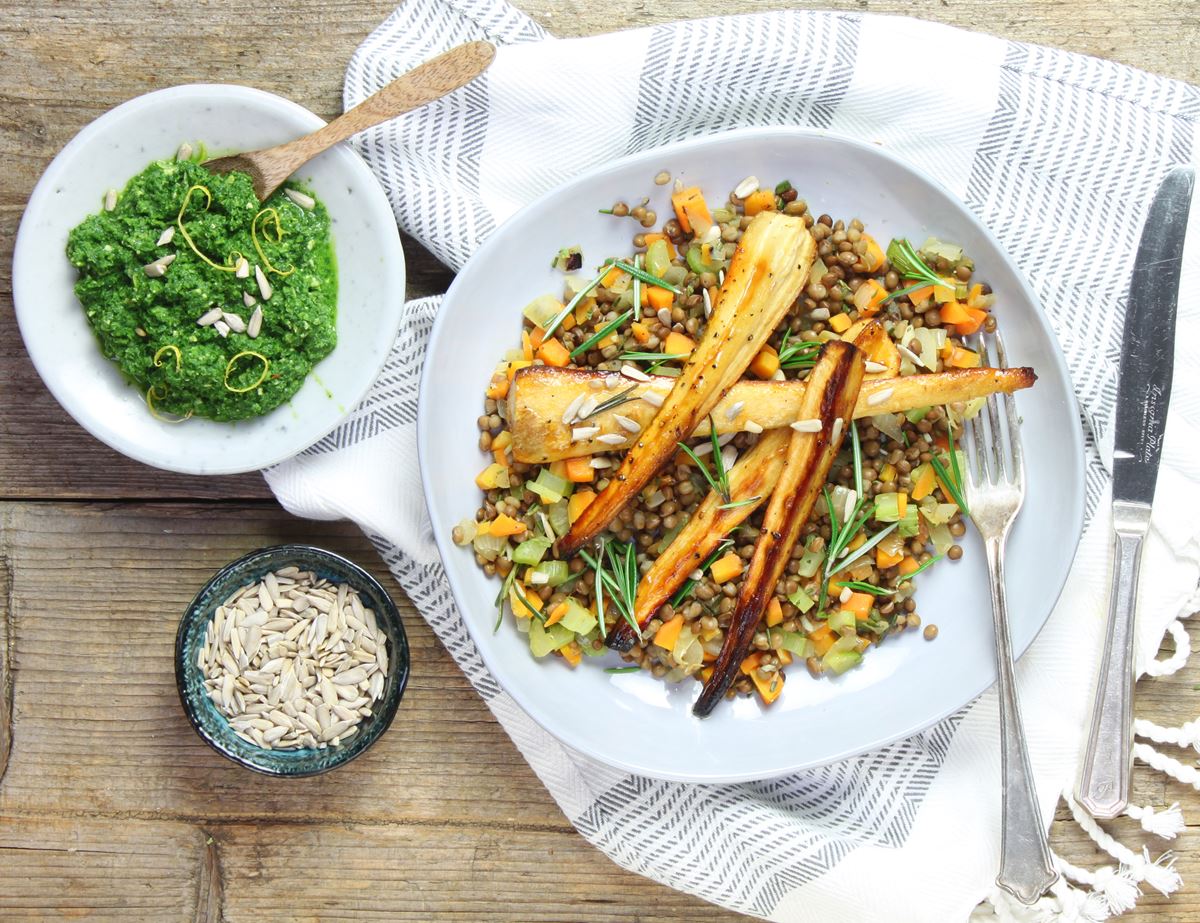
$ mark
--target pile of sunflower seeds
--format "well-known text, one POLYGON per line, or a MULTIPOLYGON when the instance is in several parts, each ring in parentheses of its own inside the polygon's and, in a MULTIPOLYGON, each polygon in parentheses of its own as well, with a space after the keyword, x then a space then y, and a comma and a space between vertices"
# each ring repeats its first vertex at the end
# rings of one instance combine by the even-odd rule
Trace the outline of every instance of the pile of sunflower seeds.
POLYGON ((383 694, 388 667, 387 637, 377 624, 374 611, 364 606, 357 590, 345 584, 335 584, 290 565, 232 593, 212 615, 197 660, 209 696, 241 738, 264 749, 336 748, 356 733, 361 721, 372 714, 372 706, 383 694))

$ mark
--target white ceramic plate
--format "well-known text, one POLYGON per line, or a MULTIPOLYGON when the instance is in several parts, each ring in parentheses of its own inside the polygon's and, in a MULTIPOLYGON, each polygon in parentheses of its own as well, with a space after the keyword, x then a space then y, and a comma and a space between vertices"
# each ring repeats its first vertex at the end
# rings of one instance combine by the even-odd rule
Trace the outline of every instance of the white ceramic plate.
POLYGON ((309 162, 297 174, 328 207, 338 268, 337 346, 291 400, 262 418, 225 424, 194 418, 180 424, 163 423, 149 413, 142 396, 102 354, 73 291, 76 273, 64 254, 68 232, 86 216, 99 210, 106 189, 121 187, 153 160, 173 156, 182 142, 203 142, 209 151, 221 153, 261 148, 293 139, 323 126, 322 119, 295 103, 262 91, 232 85, 188 85, 152 92, 118 106, 83 129, 50 164, 30 198, 16 241, 13 278, 16 315, 28 352, 44 382, 67 412, 96 437, 127 456, 160 468, 196 474, 222 474, 258 469, 293 456, 322 438, 361 400, 382 366, 397 331, 404 298, 405 268, 398 232, 387 199, 371 171, 349 147, 342 145, 309 162))
POLYGON ((614 655, 585 661, 573 671, 559 657, 535 661, 509 618, 494 634, 496 582, 485 578, 469 551, 453 546, 450 529, 479 506, 473 478, 488 462, 477 446, 482 391, 500 354, 517 342, 521 309, 532 297, 561 287, 561 277, 548 264, 559 247, 581 243, 588 270, 610 255, 627 254, 636 224, 596 214, 598 208, 649 193, 659 216, 669 214, 668 187, 654 187, 653 176, 663 168, 719 201, 750 173, 772 184, 787 177, 816 212, 861 219, 880 241, 903 235, 920 242, 930 234, 962 244, 997 294, 997 310, 1013 365, 1033 365, 1040 380, 1018 397, 1028 466, 1029 494, 1008 546, 1009 599, 1015 647, 1024 652, 1048 616, 1065 580, 1080 534, 1082 515, 1082 441, 1065 364, 1034 296, 989 232, 947 191, 880 148, 831 135, 797 130, 751 130, 688 142, 603 166, 552 192, 510 219, 475 255, 451 286, 433 329, 420 395, 419 451, 432 525, 457 602, 475 643, 496 679, 536 721, 566 744, 599 760, 630 771, 657 777, 706 782, 765 778, 843 758, 915 733, 967 703, 995 681, 987 573, 980 542, 971 530, 961 562, 944 562, 919 579, 918 612, 941 630, 935 643, 909 632, 869 652, 862 665, 837 678, 811 679, 802 665, 790 668, 784 694, 767 710, 752 697, 724 703, 703 722, 689 713, 700 684, 666 685, 645 673, 610 675, 602 667, 620 663, 614 655))

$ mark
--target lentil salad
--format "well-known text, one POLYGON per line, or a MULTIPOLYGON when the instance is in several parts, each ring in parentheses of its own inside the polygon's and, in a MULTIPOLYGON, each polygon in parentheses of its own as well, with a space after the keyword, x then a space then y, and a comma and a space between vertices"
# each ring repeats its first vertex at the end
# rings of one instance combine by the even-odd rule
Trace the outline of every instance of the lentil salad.
MULTIPOLYGON (((882 248, 859 221, 814 214, 787 181, 764 189, 750 176, 711 214, 701 190, 675 187, 674 216, 662 224, 646 204, 616 203, 603 213, 639 223, 631 254, 605 261, 595 279, 565 275, 563 291, 526 305, 521 348, 508 351, 492 376, 478 423, 480 448, 494 457, 476 481, 485 494, 476 515, 454 527, 455 543, 470 546, 484 572, 501 578, 497 627, 508 612, 538 658, 554 654, 573 665, 625 637, 624 669, 646 670, 669 681, 709 679, 760 532, 763 510, 758 508, 732 530, 645 623, 632 618, 645 576, 710 494, 724 490, 724 509, 763 500, 758 495, 736 502, 728 493, 729 474, 763 437, 753 400, 725 408, 744 421, 728 432, 719 407, 709 419, 709 436, 687 441, 618 514, 595 544, 569 557, 558 543, 590 503, 607 488, 627 442, 661 403, 652 383, 677 377, 705 330, 730 261, 755 215, 774 211, 803 221, 817 243, 806 286, 743 375, 745 384, 804 381, 825 342, 853 338, 876 320, 887 336, 867 357, 868 373, 907 376, 978 367, 981 358, 963 342, 970 332, 995 329, 991 290, 974 280, 974 265, 957 247, 932 239, 918 248, 900 239, 882 248), (515 385, 539 368, 586 372, 587 383, 562 412, 572 443, 589 442, 589 451, 536 464, 523 460, 511 409, 515 385), (599 432, 604 415, 615 422, 615 432, 599 432)), ((912 578, 937 560, 961 557, 965 525, 957 438, 963 419, 978 411, 982 397, 891 413, 875 413, 851 426, 821 496, 777 584, 728 695, 758 693, 767 704, 780 696, 786 667, 801 659, 814 675, 841 673, 859 663, 869 647, 920 625, 912 578)), ((566 247, 556 258, 564 268, 584 261, 566 247)), ((793 420, 797 433, 813 421, 793 420)))

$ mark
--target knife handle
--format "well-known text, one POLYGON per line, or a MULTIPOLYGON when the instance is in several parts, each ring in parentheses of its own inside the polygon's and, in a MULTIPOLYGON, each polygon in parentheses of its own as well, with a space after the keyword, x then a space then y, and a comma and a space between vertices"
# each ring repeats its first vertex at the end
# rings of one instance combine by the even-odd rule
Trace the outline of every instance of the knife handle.
POLYGON ((1118 817, 1128 804, 1132 759, 1132 710, 1134 694, 1133 660, 1135 641, 1135 613, 1142 544, 1149 525, 1150 509, 1148 504, 1113 501, 1115 539, 1112 560, 1112 580, 1106 637, 1093 706, 1091 727, 1076 794, 1078 802, 1098 820, 1118 817))

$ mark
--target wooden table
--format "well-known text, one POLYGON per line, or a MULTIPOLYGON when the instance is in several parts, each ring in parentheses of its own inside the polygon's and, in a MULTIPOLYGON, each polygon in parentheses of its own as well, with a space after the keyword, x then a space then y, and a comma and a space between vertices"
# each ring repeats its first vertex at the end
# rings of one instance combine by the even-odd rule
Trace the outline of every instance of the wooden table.
MULTIPOLYGON (((272 3, 6 0, 0 33, 0 425, 0 919, 227 920, 733 920, 734 915, 620 870, 576 834, 361 536, 350 525, 299 521, 282 512, 258 475, 201 479, 158 472, 120 457, 80 430, 43 388, 25 354, 12 317, 10 258, 13 237, 29 192, 51 157, 88 121, 133 95, 178 83, 216 79, 251 84, 292 97, 327 118, 339 113, 343 65, 359 41, 389 13, 392 0, 276 0, 272 3), (313 780, 286 782, 257 777, 219 758, 195 736, 179 709, 172 674, 172 643, 178 615, 199 585, 221 564, 251 548, 287 540, 306 540, 344 553, 374 569, 404 608, 415 660, 409 691, 392 731, 350 769, 313 780)), ((835 0, 822 6, 910 14, 1092 53, 1200 83, 1200 14, 1175 0, 835 0)), ((557 34, 583 34, 712 12, 765 11, 771 0, 723 0, 705 7, 679 0, 523 1, 521 5, 557 34)), ((1142 686, 1139 711, 1171 725, 1196 713, 1194 670, 1142 686)), ((1170 901, 1172 920, 1200 921, 1200 837, 1193 826, 1176 842, 1188 888, 1170 901)), ((1139 767, 1135 781, 1139 804, 1183 803, 1193 823, 1200 823, 1200 795, 1139 767)), ((451 274, 408 240, 411 297, 444 290, 451 274)), ((1058 822, 1053 844, 1074 862, 1097 865, 1097 855, 1077 826, 1058 822)), ((1167 902, 1150 894, 1128 920, 1150 920, 1167 902)), ((1130 842, 1139 842, 1131 823, 1117 823, 1130 842)))

